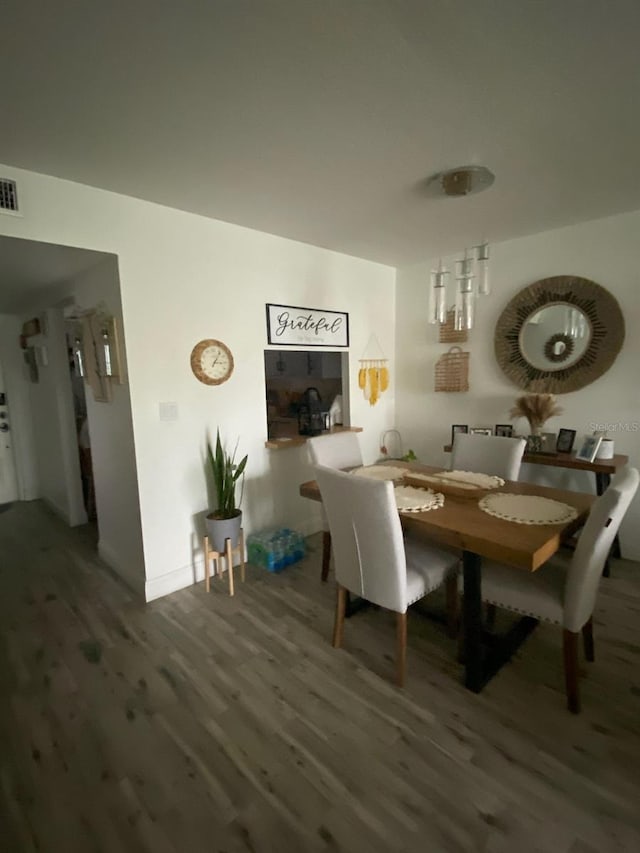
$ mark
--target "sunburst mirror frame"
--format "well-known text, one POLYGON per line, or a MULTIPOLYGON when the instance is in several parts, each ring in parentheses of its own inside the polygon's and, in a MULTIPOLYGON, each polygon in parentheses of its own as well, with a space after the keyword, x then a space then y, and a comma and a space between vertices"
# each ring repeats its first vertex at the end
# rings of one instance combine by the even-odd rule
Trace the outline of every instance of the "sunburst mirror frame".
POLYGON ((520 387, 528 391, 559 394, 579 390, 600 377, 612 366, 622 346, 625 335, 624 317, 617 301, 607 290, 592 280, 575 276, 554 276, 537 281, 520 291, 508 304, 497 321, 494 342, 497 361, 507 377, 520 387), (563 303, 581 310, 590 324, 590 341, 582 357, 566 367, 547 371, 531 364, 523 353, 520 342, 522 328, 528 319, 543 308, 553 303, 563 303))

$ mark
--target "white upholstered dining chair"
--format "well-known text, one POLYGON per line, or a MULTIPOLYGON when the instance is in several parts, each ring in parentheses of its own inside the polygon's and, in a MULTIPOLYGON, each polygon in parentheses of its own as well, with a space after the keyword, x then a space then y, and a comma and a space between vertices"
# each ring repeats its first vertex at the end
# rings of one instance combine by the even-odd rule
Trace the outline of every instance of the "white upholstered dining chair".
MULTIPOLYGON (((307 442, 311 458, 313 464, 338 469, 352 468, 362 466, 363 460, 357 433, 346 431, 312 437, 307 442)), ((323 542, 321 580, 326 581, 328 577, 331 553, 331 536, 327 519, 323 508, 323 542)))
POLYGON ((586 660, 595 660, 592 623, 592 617, 602 571, 614 538, 637 489, 640 477, 636 468, 625 468, 616 474, 606 491, 595 502, 572 555, 556 554, 536 572, 530 573, 488 561, 482 561, 482 598, 486 603, 563 627, 563 649, 566 691, 569 710, 577 714, 580 709, 578 678, 578 639, 582 630, 586 660))
POLYGON ((397 684, 403 687, 406 673, 407 607, 445 583, 449 586, 447 600, 455 603, 457 588, 458 555, 426 544, 408 534, 403 534, 392 483, 356 476, 322 466, 315 466, 316 477, 327 514, 332 537, 337 585, 337 600, 333 640, 334 647, 339 648, 342 643, 347 592, 353 593, 370 602, 395 612, 397 624, 397 684))
POLYGON ((514 481, 518 480, 522 459, 527 442, 523 439, 472 434, 456 433, 454 439, 451 458, 451 469, 456 470, 462 470, 499 476, 506 480, 514 481))

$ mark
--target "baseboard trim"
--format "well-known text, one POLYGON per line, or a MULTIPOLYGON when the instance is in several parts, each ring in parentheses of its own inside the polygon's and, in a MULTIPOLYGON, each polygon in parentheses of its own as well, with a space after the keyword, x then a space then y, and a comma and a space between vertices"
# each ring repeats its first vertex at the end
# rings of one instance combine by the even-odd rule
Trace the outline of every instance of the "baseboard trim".
POLYGON ((72 526, 70 517, 68 513, 48 498, 46 497, 42 497, 40 498, 47 508, 52 513, 63 521, 64 521, 66 525, 70 527, 72 526))
POLYGON ((117 552, 101 539, 98 543, 97 550, 100 559, 110 567, 135 593, 139 595, 143 593, 143 585, 140 579, 145 575, 142 567, 140 576, 135 575, 131 570, 131 563, 121 559, 117 552))
POLYGON ((147 602, 151 601, 180 590, 204 580, 204 558, 200 557, 196 559, 195 565, 187 565, 155 578, 148 579, 145 584, 145 598, 147 602))

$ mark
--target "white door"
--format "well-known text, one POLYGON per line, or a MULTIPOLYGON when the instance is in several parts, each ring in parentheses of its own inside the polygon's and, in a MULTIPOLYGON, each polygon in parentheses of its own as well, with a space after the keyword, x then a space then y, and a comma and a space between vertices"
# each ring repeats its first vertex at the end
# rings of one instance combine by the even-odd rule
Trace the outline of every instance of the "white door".
POLYGON ((1 368, 0 366, 0 504, 8 503, 17 500, 18 496, 14 457, 12 445, 12 436, 8 405, 1 368))

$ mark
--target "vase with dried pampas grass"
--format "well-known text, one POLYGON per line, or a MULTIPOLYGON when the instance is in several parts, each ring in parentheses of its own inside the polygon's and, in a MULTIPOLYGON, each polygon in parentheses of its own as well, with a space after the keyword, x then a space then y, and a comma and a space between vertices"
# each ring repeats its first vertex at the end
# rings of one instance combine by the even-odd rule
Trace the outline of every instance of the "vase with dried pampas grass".
POLYGON ((557 404, 555 395, 547 393, 536 393, 524 395, 516 399, 514 406, 510 409, 510 418, 524 417, 528 420, 530 427, 530 434, 535 435, 541 434, 543 426, 548 419, 562 413, 563 409, 557 404))

